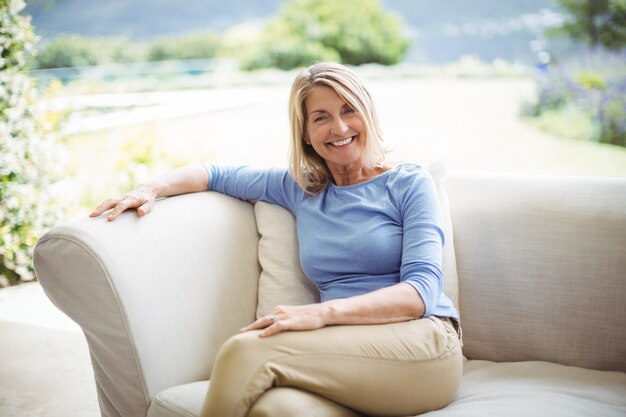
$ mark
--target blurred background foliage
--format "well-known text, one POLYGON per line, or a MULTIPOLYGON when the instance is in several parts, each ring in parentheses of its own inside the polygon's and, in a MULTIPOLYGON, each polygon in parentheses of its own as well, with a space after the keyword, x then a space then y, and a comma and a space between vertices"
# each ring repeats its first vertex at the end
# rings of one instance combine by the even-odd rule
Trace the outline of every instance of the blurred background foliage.
POLYGON ((43 69, 136 62, 212 58, 225 55, 240 60, 242 68, 248 70, 272 67, 287 70, 308 65, 314 61, 332 60, 349 65, 376 63, 391 65, 399 63, 404 57, 409 46, 409 39, 403 35, 403 23, 399 16, 386 11, 378 0, 294 0, 286 3, 276 16, 269 21, 258 37, 245 39, 248 48, 234 48, 232 43, 223 43, 216 32, 204 31, 175 36, 162 37, 146 42, 133 42, 123 37, 101 37, 91 38, 74 35, 61 35, 43 46, 33 58, 32 68, 43 69))
POLYGON ((378 0, 294 0, 286 3, 277 16, 270 20, 262 34, 259 48, 254 56, 244 61, 244 68, 251 69, 274 67, 286 70, 307 65, 314 61, 335 61, 350 65, 359 65, 369 63, 392 65, 401 61, 409 48, 409 39, 402 33, 403 23, 399 16, 386 11, 378 0))
POLYGON ((580 41, 593 48, 603 47, 612 50, 621 50, 626 44, 626 0, 556 0, 560 7, 569 15, 563 24, 548 31, 548 36, 565 36, 577 41, 580 41))
POLYGON ((626 0, 558 0, 558 4, 568 13, 563 25, 545 31, 548 37, 566 37, 578 42, 574 53, 553 56, 540 67, 540 71, 536 77, 538 91, 536 101, 525 106, 523 112, 539 128, 562 136, 626 147, 626 0))
POLYGON ((604 143, 626 147, 626 51, 613 52, 597 47, 593 49, 583 49, 575 55, 564 58, 552 65, 550 69, 542 72, 536 76, 537 86, 536 101, 526 104, 522 113, 531 118, 531 122, 543 130, 565 137, 604 143))
POLYGON ((146 50, 146 57, 148 61, 176 60, 211 58, 215 57, 220 47, 220 42, 219 35, 212 32, 205 32, 203 31, 180 36, 164 37, 158 38, 147 45, 146 50))
POLYGON ((69 195, 63 192, 63 148, 57 135, 60 122, 59 115, 46 112, 38 112, 35 106, 35 91, 26 71, 26 56, 32 49, 37 39, 32 30, 29 19, 19 14, 25 4, 20 0, 0 0, 0 92, 0 287, 13 283, 35 279, 31 260, 33 247, 40 236, 63 217, 64 211, 60 201, 70 202, 69 195))
POLYGON ((220 47, 220 42, 217 34, 210 32, 198 32, 177 36, 159 37, 150 42, 142 43, 135 43, 124 37, 98 37, 90 38, 77 35, 62 35, 50 41, 32 56, 31 67, 35 69, 45 69, 131 63, 136 62, 197 59, 215 57, 220 47))
POLYGON ((101 196, 95 190, 113 181, 116 185, 106 193, 120 193, 159 171, 189 162, 171 152, 158 134, 144 128, 113 143, 88 132, 72 133, 66 124, 85 116, 140 112, 145 103, 100 97, 103 103, 72 109, 48 105, 65 96, 117 91, 151 91, 218 87, 224 73, 234 82, 249 86, 272 68, 287 72, 320 60, 331 60, 350 65, 376 64, 391 70, 379 70, 382 78, 441 76, 447 74, 468 77, 521 77, 534 81, 537 93, 520 110, 528 124, 564 138, 606 144, 622 151, 626 145, 626 0, 554 0, 554 9, 545 9, 546 0, 527 0, 526 7, 537 12, 511 16, 512 10, 521 7, 514 2, 440 0, 436 3, 407 0, 284 0, 215 2, 206 0, 183 7, 171 0, 135 0, 131 3, 93 2, 87 8, 83 0, 32 0, 26 13, 23 0, 0 0, 0 251, 0 287, 34 279, 30 256, 37 238, 66 216, 73 199, 80 198, 82 207, 91 207, 101 196), (62 180, 89 169, 87 158, 66 159, 69 147, 80 155, 94 154, 111 161, 112 176, 74 178, 72 186, 62 180), (80 19, 68 12, 81 9, 81 15, 98 15, 82 32, 72 30, 80 19), (28 9, 40 18, 43 39, 38 43, 28 16, 28 9), (479 53, 463 42, 466 38, 481 39, 485 46, 479 53), (224 20, 198 8, 210 6, 223 12, 224 20), (464 17, 454 23, 445 20, 452 10, 464 17), (523 29, 532 33, 532 40, 514 36, 523 29), (507 64, 508 52, 514 52, 520 59, 507 64), (121 9, 126 12, 118 14, 112 26, 110 16, 121 9), (217 18, 215 25, 204 24, 208 18, 217 18), (232 16, 234 5, 246 4, 232 16), (495 19, 480 17, 488 10, 495 19))

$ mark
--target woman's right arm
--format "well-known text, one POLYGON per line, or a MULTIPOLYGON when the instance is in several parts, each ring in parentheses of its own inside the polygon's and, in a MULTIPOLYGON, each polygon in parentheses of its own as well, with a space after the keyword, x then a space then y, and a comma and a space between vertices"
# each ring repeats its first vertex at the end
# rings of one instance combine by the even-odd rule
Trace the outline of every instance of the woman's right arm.
POLYGON ((170 196, 195 192, 206 191, 208 187, 208 174, 206 168, 201 165, 195 165, 179 168, 159 177, 152 181, 141 185, 129 192, 118 198, 113 199, 109 199, 100 204, 90 215, 90 217, 96 217, 108 210, 112 209, 112 212, 108 215, 107 220, 112 221, 124 211, 130 208, 136 208, 139 216, 143 216, 147 214, 152 210, 157 199, 170 196))

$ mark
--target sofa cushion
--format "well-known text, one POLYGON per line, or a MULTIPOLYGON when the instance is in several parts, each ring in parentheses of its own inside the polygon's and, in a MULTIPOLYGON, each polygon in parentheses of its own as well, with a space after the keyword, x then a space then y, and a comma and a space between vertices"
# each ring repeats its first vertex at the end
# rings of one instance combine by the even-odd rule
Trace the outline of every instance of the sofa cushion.
POLYGON ((626 178, 549 176, 470 172, 455 172, 447 175, 446 182, 455 230, 455 248, 457 256, 464 336, 464 353, 468 358, 505 362, 540 360, 594 369, 626 371, 626 275, 626 178))
POLYGON ((304 274, 300 265, 295 219, 289 211, 279 206, 263 202, 256 202, 255 207, 255 213, 257 221, 257 227, 260 237, 258 247, 259 262, 262 268, 259 278, 257 313, 257 318, 267 315, 279 304, 288 305, 301 305, 319 302, 319 294, 312 282, 304 274))
POLYGON ((581 417, 588 416, 619 417, 626 415, 626 374, 619 372, 599 371, 573 367, 545 362, 509 362, 499 363, 487 361, 471 360, 465 362, 463 378, 458 392, 452 404, 441 410, 424 414, 429 417, 503 417, 555 417, 581 417))
POLYGON ((165 390, 156 395, 151 402, 146 417, 194 417, 198 416, 202 407, 209 385, 209 381, 200 381, 192 383, 176 386, 165 390))
MULTIPOLYGON (((452 404, 441 410, 423 414, 430 417, 499 417, 503 416, 514 417, 554 417, 586 417, 590 416, 619 417, 626 415, 626 374, 618 372, 596 371, 543 362, 498 363, 487 361, 470 360, 465 362, 463 378, 458 392, 452 404)), ((198 415, 208 388, 208 381, 202 381, 171 388, 160 393, 153 399, 146 417, 193 417, 198 415)))
MULTIPOLYGON (((297 305, 319 302, 319 296, 315 287, 305 276, 300 266, 298 244, 295 220, 290 212, 279 206, 263 202, 258 202, 254 205, 258 231, 260 236, 258 252, 259 260, 262 270, 259 280, 257 313, 257 317, 261 317, 270 313, 278 304, 297 305)), ((458 279, 457 275, 453 233, 447 195, 443 185, 445 176, 445 167, 440 163, 435 163, 429 167, 429 171, 436 185, 444 219, 444 231, 446 238, 443 257, 444 291, 447 296, 451 298, 458 310, 458 279)))

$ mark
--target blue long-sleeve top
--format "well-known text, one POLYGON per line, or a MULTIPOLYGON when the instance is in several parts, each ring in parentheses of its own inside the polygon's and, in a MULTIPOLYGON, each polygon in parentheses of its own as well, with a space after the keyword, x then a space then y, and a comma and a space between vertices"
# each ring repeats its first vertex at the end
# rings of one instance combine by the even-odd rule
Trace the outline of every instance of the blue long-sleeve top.
POLYGON ((402 282, 409 284, 418 292, 425 304, 425 317, 432 315, 459 318, 451 300, 443 293, 442 256, 444 239, 442 216, 433 180, 424 168, 411 164, 403 164, 365 182, 346 186, 330 185, 318 194, 308 195, 284 168, 260 169, 248 167, 223 167, 208 165, 209 183, 208 189, 246 200, 260 200, 279 205, 289 210, 296 220, 302 270, 319 290, 321 301, 348 297, 366 293, 402 282))

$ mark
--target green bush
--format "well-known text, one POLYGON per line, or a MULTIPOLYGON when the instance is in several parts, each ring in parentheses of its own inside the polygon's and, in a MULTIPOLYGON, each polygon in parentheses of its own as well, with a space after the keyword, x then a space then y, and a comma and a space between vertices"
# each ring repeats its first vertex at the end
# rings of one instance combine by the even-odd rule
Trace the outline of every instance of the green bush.
POLYGON ((146 58, 150 61, 175 60, 213 58, 215 56, 220 44, 219 37, 211 32, 201 32, 175 37, 164 37, 156 39, 149 44, 146 58))
POLYGON ((304 66, 316 61, 334 61, 341 62, 341 58, 339 54, 335 49, 326 47, 320 43, 315 43, 311 42, 303 44, 295 40, 286 40, 278 44, 274 44, 270 47, 264 48, 265 53, 251 56, 252 57, 242 63, 242 69, 247 70, 274 67, 287 70, 298 67, 304 66))
POLYGON ((42 46, 33 60, 33 67, 40 69, 60 68, 135 62, 208 58, 214 57, 219 47, 219 37, 212 33, 200 32, 182 36, 158 38, 148 43, 142 43, 132 42, 123 37, 105 37, 89 38, 77 35, 62 35, 42 46))
POLYGON ((313 61, 332 60, 351 65, 374 63, 389 65, 400 62, 408 50, 409 41, 402 33, 402 23, 399 17, 385 11, 378 0, 292 0, 287 3, 276 17, 269 22, 263 34, 258 54, 243 64, 249 69, 272 66, 284 69, 310 65, 313 61))
POLYGON ((0 202, 0 287, 26 280, 32 280, 34 276, 31 260, 33 247, 39 237, 63 216, 63 206, 58 199, 66 198, 59 189, 60 185, 63 149, 57 141, 55 133, 59 126, 54 115, 33 112, 34 91, 31 80, 25 75, 27 54, 36 40, 29 20, 18 13, 26 6, 22 0, 0 0, 0 78, 0 202))
POLYGON ((590 50, 581 49, 575 54, 551 66, 548 71, 539 73, 537 77, 537 100, 525 106, 524 113, 536 119, 543 129, 559 134, 566 131, 571 132, 571 126, 562 126, 563 124, 576 125, 578 122, 572 123, 573 115, 586 128, 579 131, 578 137, 582 135, 589 140, 626 147, 626 65, 626 51, 614 52, 599 48, 590 50))
POLYGON ((39 69, 60 68, 108 64, 113 63, 134 62, 142 59, 144 54, 139 45, 131 45, 125 37, 86 38, 78 35, 63 35, 54 39, 40 49, 34 59, 34 66, 39 69))

